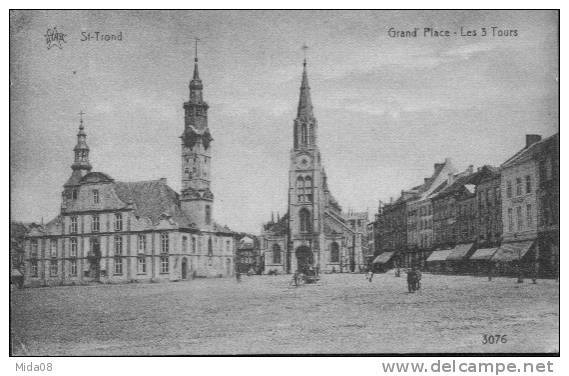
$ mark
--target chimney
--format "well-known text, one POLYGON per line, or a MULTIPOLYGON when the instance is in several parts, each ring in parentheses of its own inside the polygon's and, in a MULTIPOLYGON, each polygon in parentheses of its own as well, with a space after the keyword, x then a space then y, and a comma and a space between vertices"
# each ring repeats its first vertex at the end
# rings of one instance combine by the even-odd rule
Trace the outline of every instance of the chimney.
POLYGON ((471 174, 473 174, 474 170, 474 166, 473 165, 469 165, 468 169, 468 173, 471 174))
POLYGON ((450 164, 451 162, 451 158, 447 157, 446 159, 445 157, 445 162, 443 163, 447 164, 450 164))
POLYGON ((160 177, 160 182, 165 183, 163 184, 167 184, 167 178, 163 177, 161 179, 160 177))
POLYGON ((448 185, 449 185, 453 184, 454 180, 454 175, 451 171, 451 173, 448 173, 448 177, 447 181, 448 185))
POLYGON ((390 200, 390 204, 394 203, 393 202, 393 198, 391 195, 390 200))
POLYGON ((541 135, 533 134, 526 134, 526 148, 537 142, 541 141, 541 135))

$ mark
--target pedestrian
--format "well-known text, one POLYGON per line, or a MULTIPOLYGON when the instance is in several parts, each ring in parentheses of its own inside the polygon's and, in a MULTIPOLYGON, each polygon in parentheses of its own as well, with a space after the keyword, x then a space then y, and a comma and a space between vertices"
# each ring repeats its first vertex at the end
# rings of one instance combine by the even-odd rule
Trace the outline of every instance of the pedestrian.
POLYGON ((239 282, 241 281, 241 273, 238 271, 236 271, 236 281, 239 282))
POLYGON ((420 280, 421 282, 422 274, 419 268, 417 268, 415 274, 415 289, 416 291, 420 289, 421 285, 420 280))
POLYGON ((366 276, 369 282, 371 283, 374 275, 373 270, 373 268, 371 267, 369 268, 368 269, 367 276, 366 276))
POLYGON ((410 293, 414 292, 415 288, 416 278, 417 275, 414 267, 410 267, 412 268, 407 271, 407 279, 408 289, 409 293, 410 293))

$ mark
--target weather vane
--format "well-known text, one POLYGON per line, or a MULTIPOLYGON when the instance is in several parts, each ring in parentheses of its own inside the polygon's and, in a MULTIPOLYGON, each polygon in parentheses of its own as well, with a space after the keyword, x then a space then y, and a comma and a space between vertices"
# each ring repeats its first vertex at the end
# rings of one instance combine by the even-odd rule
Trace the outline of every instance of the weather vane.
POLYGON ((83 122, 83 115, 85 114, 82 109, 79 113, 80 117, 80 123, 82 126, 83 122))

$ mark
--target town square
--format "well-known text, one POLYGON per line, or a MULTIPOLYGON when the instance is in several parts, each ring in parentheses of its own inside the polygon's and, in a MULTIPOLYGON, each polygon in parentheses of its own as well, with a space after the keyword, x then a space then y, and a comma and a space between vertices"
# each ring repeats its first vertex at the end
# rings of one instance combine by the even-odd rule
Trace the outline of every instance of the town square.
POLYGON ((12 69, 10 267, 10 353, 23 356, 92 355, 407 354, 559 353, 560 210, 560 162, 557 19, 556 11, 496 12, 489 11, 391 12, 282 12, 184 11, 112 12, 70 11, 52 12, 18 11, 11 12, 12 69), (426 38, 395 38, 390 30, 419 30, 426 17, 434 26, 424 27, 426 38), (48 31, 44 40, 31 37, 48 22, 61 35, 56 46, 48 31), (509 30, 493 34, 461 33, 465 19, 477 30, 509 30), (103 35, 121 35, 91 43, 87 25, 103 35), (147 26, 157 31, 141 40, 138 33, 147 26), (281 35, 294 35, 295 44, 281 35))
POLYGON ((199 279, 174 283, 81 286, 53 288, 26 289, 14 292, 12 299, 12 347, 15 355, 157 355, 256 354, 342 354, 461 353, 553 353, 558 351, 559 312, 555 305, 559 298, 559 285, 554 281, 518 284, 511 278, 497 278, 492 281, 480 277, 424 275, 422 291, 412 294, 407 293, 405 279, 389 274, 376 275, 370 284, 362 274, 327 274, 316 285, 290 286, 290 276, 250 276, 237 283, 234 279, 199 279), (484 335, 504 335, 507 343, 483 344, 484 335))

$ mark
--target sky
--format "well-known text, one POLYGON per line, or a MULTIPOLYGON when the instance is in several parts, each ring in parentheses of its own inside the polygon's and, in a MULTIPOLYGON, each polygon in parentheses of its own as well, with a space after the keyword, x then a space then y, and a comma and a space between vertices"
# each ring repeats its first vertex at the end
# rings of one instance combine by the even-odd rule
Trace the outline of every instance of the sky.
POLYGON ((307 44, 308 73, 315 115, 319 123, 318 140, 331 191, 345 210, 368 211, 371 217, 381 200, 385 201, 418 184, 433 173, 433 165, 449 157, 458 169, 500 164, 525 145, 525 134, 552 135, 558 131, 558 19, 555 11, 18 11, 10 13, 10 186, 11 220, 48 221, 59 213, 62 186, 70 175, 80 111, 85 111, 84 119, 93 170, 107 173, 117 181, 151 180, 165 177, 172 189, 180 190, 183 102, 188 100, 194 53, 194 37, 199 37, 199 69, 209 110, 209 126, 213 137, 212 184, 215 220, 237 231, 257 233, 273 212, 285 213, 292 134, 302 72, 303 44, 307 44), (81 41, 82 32, 122 34, 122 41, 81 41), (56 26, 66 41, 47 49, 46 31, 56 26), (420 28, 416 38, 389 37, 388 30, 411 30, 420 28), (450 31, 450 37, 423 37, 423 28, 450 31), (493 26, 501 30, 516 30, 515 36, 491 36, 493 26), (461 29, 478 31, 476 36, 461 36, 461 29))

